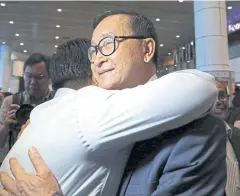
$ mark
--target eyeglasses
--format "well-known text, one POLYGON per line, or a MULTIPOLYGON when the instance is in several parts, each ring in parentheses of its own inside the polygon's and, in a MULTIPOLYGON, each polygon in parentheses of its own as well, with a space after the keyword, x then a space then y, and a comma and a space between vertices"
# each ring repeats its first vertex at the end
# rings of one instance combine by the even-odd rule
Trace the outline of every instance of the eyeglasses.
POLYGON ((98 44, 94 46, 91 46, 88 50, 88 57, 91 63, 93 63, 97 55, 98 51, 104 56, 109 56, 113 54, 116 50, 116 39, 120 38, 125 39, 145 39, 149 37, 141 36, 113 36, 109 35, 109 36, 104 38, 100 40, 98 44))
POLYGON ((46 76, 42 74, 38 74, 34 75, 29 73, 24 73, 24 76, 25 80, 32 80, 32 78, 33 78, 38 81, 39 81, 46 78, 48 76, 46 76))

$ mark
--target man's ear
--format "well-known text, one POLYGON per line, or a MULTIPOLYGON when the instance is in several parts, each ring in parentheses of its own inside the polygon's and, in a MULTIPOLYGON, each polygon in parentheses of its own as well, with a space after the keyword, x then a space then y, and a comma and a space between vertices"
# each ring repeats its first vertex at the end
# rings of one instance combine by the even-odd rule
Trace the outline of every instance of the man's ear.
POLYGON ((149 63, 152 60, 155 53, 155 49, 156 43, 154 39, 152 38, 148 38, 144 39, 144 45, 143 43, 144 49, 144 61, 145 63, 149 63))

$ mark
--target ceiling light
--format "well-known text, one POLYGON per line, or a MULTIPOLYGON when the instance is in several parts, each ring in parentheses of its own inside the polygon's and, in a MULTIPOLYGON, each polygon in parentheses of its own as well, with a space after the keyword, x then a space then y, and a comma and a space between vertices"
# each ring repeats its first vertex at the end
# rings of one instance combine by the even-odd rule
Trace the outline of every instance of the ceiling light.
POLYGON ((10 24, 14 24, 14 21, 9 21, 10 24))
POLYGON ((21 46, 25 45, 23 44, 25 43, 20 43, 21 46))
POLYGON ((190 61, 187 61, 187 63, 190 63, 190 61))
POLYGON ((180 38, 180 35, 176 35, 176 38, 180 38))
POLYGON ((27 53, 27 50, 23 50, 24 53, 27 53))
POLYGON ((56 25, 56 28, 60 28, 60 25, 56 25))
POLYGON ((160 20, 160 18, 156 18, 156 21, 159 22, 160 20))
POLYGON ((2 42, 3 45, 7 43, 6 42, 2 42))
POLYGON ((171 55, 171 53, 168 53, 168 55, 171 55))
POLYGON ((59 47, 57 46, 59 45, 55 45, 55 48, 59 47))
POLYGON ((56 36, 55 39, 59 39, 59 36, 56 36))
POLYGON ((227 9, 230 10, 232 9, 232 6, 228 6, 227 9))
POLYGON ((160 47, 163 47, 165 45, 161 44, 160 43, 160 47))
POLYGON ((173 65, 176 67, 177 67, 177 64, 173 65))
POLYGON ((0 5, 3 7, 7 6, 6 5, 5 3, 1 3, 0 5))
POLYGON ((165 69, 168 70, 168 68, 165 69))
POLYGON ((192 40, 191 45, 194 45, 194 42, 192 40))
POLYGON ((182 47, 183 50, 185 50, 185 47, 182 47))
POLYGON ((57 9, 58 12, 62 12, 62 9, 57 9))
POLYGON ((184 2, 182 1, 184 0, 179 0, 180 3, 184 2))
POLYGON ((18 32, 17 34, 16 32, 15 36, 19 36, 18 32))

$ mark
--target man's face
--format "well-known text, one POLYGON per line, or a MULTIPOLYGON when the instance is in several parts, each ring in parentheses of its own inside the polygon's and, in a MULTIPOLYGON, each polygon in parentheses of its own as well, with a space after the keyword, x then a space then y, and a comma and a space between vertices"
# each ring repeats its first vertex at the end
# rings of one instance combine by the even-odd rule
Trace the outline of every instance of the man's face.
MULTIPOLYGON (((118 89, 131 88, 146 82, 144 79, 144 75, 146 67, 144 61, 144 40, 134 39, 116 39, 116 51, 109 56, 105 56, 98 52, 94 61, 91 65, 91 67, 93 74, 93 81, 100 87, 107 89, 118 89)), ((129 24, 129 17, 125 15, 114 15, 108 17, 101 21, 95 29, 93 33, 92 40, 92 45, 96 45, 104 38, 108 37, 112 35, 119 36, 130 36, 134 34, 129 24)))
POLYGON ((45 96, 47 91, 49 87, 49 79, 47 71, 45 62, 40 62, 40 63, 32 65, 33 66, 26 66, 26 68, 24 72, 24 82, 25 88, 28 92, 31 95, 35 97, 41 97, 45 96))

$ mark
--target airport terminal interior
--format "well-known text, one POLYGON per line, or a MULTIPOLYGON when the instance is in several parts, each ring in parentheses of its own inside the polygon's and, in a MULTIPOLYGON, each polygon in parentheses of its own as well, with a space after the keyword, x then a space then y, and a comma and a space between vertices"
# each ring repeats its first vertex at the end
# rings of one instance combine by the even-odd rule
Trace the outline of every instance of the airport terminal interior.
MULTIPOLYGON (((21 126, 26 123, 33 108, 43 102, 18 104, 20 108, 15 106, 14 121, 24 111, 18 112, 23 105, 27 117, 16 132, 10 130, 11 126, 6 127, 6 121, 5 116, 12 114, 10 108, 4 106, 4 101, 8 97, 13 97, 12 104, 15 100, 14 95, 27 91, 23 86, 29 78, 41 79, 42 75, 36 76, 24 76, 27 61, 32 54, 37 53, 50 57, 56 53, 60 45, 76 38, 83 38, 92 39, 93 23, 95 17, 107 11, 130 10, 148 17, 152 22, 156 30, 158 40, 157 51, 156 78, 161 78, 180 70, 196 69, 214 76, 218 93, 213 107, 209 108, 208 112, 214 108, 212 112, 215 117, 229 123, 233 113, 237 115, 235 108, 240 106, 240 1, 196 1, 177 0, 173 1, 0 1, 0 107, 2 103, 0 111, 0 163, 2 163, 6 155, 20 136, 21 126), (6 141, 1 134, 9 128, 9 135, 5 135, 6 141)), ((227 196, 240 196, 240 173, 238 174, 238 190, 226 188, 227 196)), ((44 98, 44 102, 53 98, 54 87, 50 81, 47 88, 48 93, 44 98)), ((240 108, 239 116, 230 123, 236 130, 240 129, 240 108)), ((117 50, 114 37, 114 48, 112 54, 104 55, 99 46, 95 46, 93 50, 100 51, 103 56, 110 56, 117 50)), ((183 95, 175 94, 176 89, 169 86, 176 100, 183 95)), ((240 162, 240 145, 234 149, 237 157, 240 162)), ((31 99, 30 95, 21 94, 21 99, 31 99)), ((77 195, 69 192, 66 196, 77 195)), ((208 196, 215 196, 222 195, 216 193, 208 196)), ((94 79, 91 84, 98 85, 94 79)), ((104 194, 101 196, 116 196, 104 194)), ((238 135, 236 144, 240 139, 238 135)), ((88 49, 88 57, 91 61, 88 49)), ((80 193, 79 196, 87 196, 80 193)), ((235 145, 233 140, 232 145, 235 145)))
MULTIPOLYGON (((95 1, 84 2, 80 1, 72 2, 57 1, 51 2, 42 2, 34 1, 20 2, 8 1, 6 2, 1 2, 0 11, 0 16, 1 31, 0 29, 1 62, 0 66, 1 74, 0 87, 5 90, 9 90, 14 93, 18 91, 18 84, 19 79, 22 75, 22 64, 31 53, 38 52, 48 55, 53 54, 58 46, 60 44, 76 37, 84 37, 91 38, 92 22, 95 16, 102 12, 109 10, 123 9, 136 11, 149 17, 153 22, 157 31, 159 42, 158 67, 157 74, 160 76, 178 70, 196 67, 196 50, 195 46, 197 31, 201 31, 201 20, 194 18, 194 1, 137 1, 127 1, 123 2, 115 1, 95 1), (3 59, 6 50, 11 54, 10 60, 5 62, 3 59), (5 82, 2 81, 5 77, 5 82)), ((226 16, 222 16, 227 23, 228 48, 229 62, 228 60, 229 71, 233 71, 234 82, 240 82, 239 57, 239 32, 240 26, 239 22, 240 3, 237 1, 226 1, 226 16)), ((204 28, 216 28, 211 31, 217 30, 217 26, 220 21, 216 18, 204 24, 204 28)))

